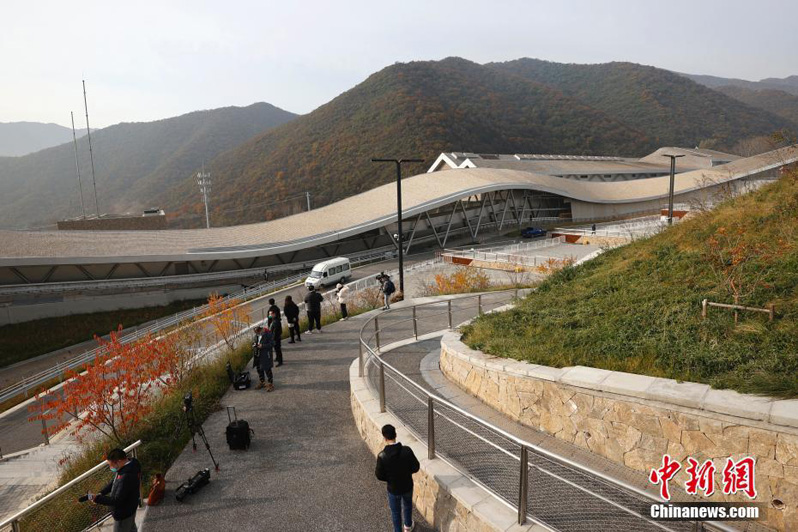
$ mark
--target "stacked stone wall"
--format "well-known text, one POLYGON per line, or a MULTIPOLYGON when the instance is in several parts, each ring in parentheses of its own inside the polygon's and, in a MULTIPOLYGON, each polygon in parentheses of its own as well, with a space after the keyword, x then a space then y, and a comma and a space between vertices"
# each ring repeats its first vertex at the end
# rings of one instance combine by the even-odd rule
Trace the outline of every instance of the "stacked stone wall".
MULTIPOLYGON (((661 466, 664 453, 683 464, 688 456, 701 461, 711 458, 716 468, 716 484, 720 487, 720 474, 728 458, 755 457, 757 499, 765 509, 765 524, 780 530, 798 531, 798 401, 748 396, 725 390, 712 390, 708 386, 583 367, 558 369, 488 356, 470 349, 459 340, 459 333, 451 332, 442 338, 440 365, 444 374, 464 390, 517 421, 644 473, 661 466)), ((670 485, 683 491, 687 476, 684 465, 670 485)), ((718 490, 711 500, 726 501, 749 501, 743 496, 725 496, 718 490)))

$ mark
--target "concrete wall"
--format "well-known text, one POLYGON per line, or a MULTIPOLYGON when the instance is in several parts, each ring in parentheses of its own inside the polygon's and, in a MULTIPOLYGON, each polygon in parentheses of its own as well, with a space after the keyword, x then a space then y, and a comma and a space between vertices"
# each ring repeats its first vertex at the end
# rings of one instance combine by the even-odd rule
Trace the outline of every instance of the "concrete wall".
MULTIPOLYGON (((549 529, 530 523, 520 526, 516 523, 516 512, 500 502, 476 484, 440 459, 428 460, 426 446, 410 434, 399 420, 389 413, 379 413, 379 402, 369 390, 365 379, 357 377, 358 363, 356 359, 350 368, 351 404, 354 420, 362 437, 375 457, 385 446, 380 430, 383 425, 389 423, 396 427, 398 440, 412 448, 421 465, 420 471, 414 475, 414 505, 429 524, 433 524, 435 530, 443 532, 469 531, 480 532, 545 532, 549 529)), ((386 500, 386 531, 389 527, 389 513, 386 500)))
MULTIPOLYGON (((469 348, 459 341, 459 333, 449 332, 442 337, 440 363, 442 372, 456 384, 494 408, 522 423, 645 473, 661 465, 665 452, 682 464, 689 455, 702 462, 711 458, 716 467, 716 485, 720 486, 720 474, 728 457, 752 456, 756 458, 756 501, 765 505, 765 523, 780 530, 798 531, 798 400, 775 400, 771 398, 745 395, 726 390, 714 390, 705 385, 596 369, 579 366, 559 369, 489 356, 469 348)), ((670 488, 682 490, 687 477, 683 465, 670 488)), ((717 492, 711 499, 749 501, 745 496, 732 498, 717 492)))
POLYGON ((167 305, 171 302, 190 299, 203 299, 213 292, 223 294, 236 292, 242 289, 240 284, 211 287, 203 287, 167 290, 146 291, 120 294, 94 295, 75 294, 71 295, 55 295, 33 299, 19 299, 0 301, 0 326, 15 323, 20 323, 32 320, 87 313, 167 305))

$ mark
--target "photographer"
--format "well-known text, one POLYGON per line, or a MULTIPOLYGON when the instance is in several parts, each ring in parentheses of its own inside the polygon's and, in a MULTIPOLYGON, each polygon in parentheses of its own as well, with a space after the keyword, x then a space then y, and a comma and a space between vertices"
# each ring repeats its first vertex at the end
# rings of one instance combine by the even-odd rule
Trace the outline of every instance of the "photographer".
POLYGON ((88 493, 86 498, 94 503, 112 507, 112 514, 114 521, 114 532, 137 532, 135 517, 139 502, 140 494, 140 488, 141 466, 135 458, 129 459, 124 450, 116 448, 109 452, 106 459, 110 469, 116 476, 97 494, 88 493))

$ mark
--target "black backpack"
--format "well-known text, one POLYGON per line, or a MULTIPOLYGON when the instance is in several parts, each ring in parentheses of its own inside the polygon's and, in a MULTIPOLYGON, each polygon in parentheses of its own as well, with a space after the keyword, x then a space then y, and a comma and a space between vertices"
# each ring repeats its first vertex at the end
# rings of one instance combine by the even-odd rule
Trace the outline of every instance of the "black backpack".
POLYGON ((395 291, 395 287, 394 283, 390 280, 385 281, 384 293, 389 294, 389 295, 394 293, 395 291))
POLYGON ((251 376, 249 370, 245 371, 239 372, 234 381, 233 386, 235 390, 241 390, 250 388, 251 384, 251 376))

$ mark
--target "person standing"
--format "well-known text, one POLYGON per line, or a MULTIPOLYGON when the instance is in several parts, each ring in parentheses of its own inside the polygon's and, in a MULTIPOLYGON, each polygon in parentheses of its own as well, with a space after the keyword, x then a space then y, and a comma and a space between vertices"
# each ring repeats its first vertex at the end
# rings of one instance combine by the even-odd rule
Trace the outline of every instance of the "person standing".
POLYGON ((292 344, 295 343, 295 336, 297 341, 301 341, 299 319, 299 308, 293 301, 292 296, 289 295, 285 298, 283 310, 289 327, 290 340, 288 343, 292 344))
MULTIPOLYGON (((275 366, 279 367, 283 365, 283 356, 281 348, 282 324, 278 309, 276 312, 270 307, 268 318, 269 329, 273 337, 274 349, 276 362, 275 366)), ((277 308, 275 304, 274 308, 277 308)))
POLYGON ((413 474, 419 471, 420 465, 411 448, 407 447, 396 441, 396 430, 392 425, 388 424, 382 427, 382 432, 385 442, 385 448, 378 454, 375 474, 377 479, 387 483, 387 493, 389 505, 391 510, 394 532, 411 532, 415 524, 412 517, 413 474))
POLYGON ((382 275, 382 289, 384 300, 384 305, 383 310, 387 310, 390 309, 390 299, 392 294, 396 291, 395 286, 388 275, 382 275))
POLYGON ((262 328, 261 333, 257 341, 257 345, 259 360, 258 371, 259 381, 258 389, 266 388, 268 393, 274 390, 272 369, 273 365, 273 339, 271 331, 267 328, 262 328))
POLYGON ((258 347, 260 337, 262 333, 263 327, 257 325, 254 329, 255 334, 252 345, 253 355, 253 369, 257 369, 259 365, 259 355, 260 351, 258 347))
POLYGON ((106 461, 115 477, 97 494, 87 493, 88 500, 98 504, 112 507, 112 516, 114 520, 114 532, 137 532, 135 517, 139 502, 140 494, 141 467, 137 459, 128 457, 125 451, 117 448, 112 450, 107 454, 106 461))
POLYGON ((315 325, 319 333, 321 332, 321 304, 324 299, 322 295, 316 291, 314 287, 310 285, 308 294, 304 297, 308 320, 308 329, 307 334, 311 334, 315 325))
POLYGON ((280 308, 276 305, 275 300, 274 298, 270 298, 268 301, 269 305, 270 305, 267 311, 267 316, 269 314, 268 313, 274 311, 277 317, 281 319, 281 313, 280 308))
POLYGON ((348 286, 338 283, 336 289, 337 287, 337 292, 336 292, 341 311, 342 316, 341 320, 348 320, 348 315, 347 306, 350 290, 348 286))

